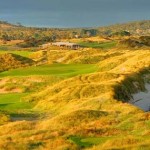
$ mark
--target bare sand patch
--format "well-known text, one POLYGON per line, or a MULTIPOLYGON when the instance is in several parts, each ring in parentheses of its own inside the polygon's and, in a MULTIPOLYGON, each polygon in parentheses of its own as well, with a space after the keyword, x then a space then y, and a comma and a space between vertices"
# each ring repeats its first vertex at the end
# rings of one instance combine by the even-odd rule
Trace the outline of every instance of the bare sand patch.
POLYGON ((145 111, 150 111, 150 84, 146 83, 145 85, 146 91, 144 92, 139 92, 132 95, 133 97, 133 99, 129 102, 132 104, 140 108, 145 111))

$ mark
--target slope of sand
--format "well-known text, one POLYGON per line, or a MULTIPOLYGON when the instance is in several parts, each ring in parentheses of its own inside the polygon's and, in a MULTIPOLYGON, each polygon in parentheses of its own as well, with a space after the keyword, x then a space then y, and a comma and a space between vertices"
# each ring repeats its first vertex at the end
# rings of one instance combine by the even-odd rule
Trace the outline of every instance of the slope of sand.
POLYGON ((145 92, 139 92, 135 94, 131 95, 133 96, 133 100, 131 100, 131 103, 139 107, 145 111, 150 111, 150 84, 147 83, 145 86, 146 90, 145 92))

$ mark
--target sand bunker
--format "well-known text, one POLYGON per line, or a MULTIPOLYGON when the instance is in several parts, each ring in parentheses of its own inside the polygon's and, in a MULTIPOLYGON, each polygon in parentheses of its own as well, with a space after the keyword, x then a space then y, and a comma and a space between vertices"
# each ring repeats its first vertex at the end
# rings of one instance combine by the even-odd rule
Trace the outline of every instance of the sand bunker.
POLYGON ((146 111, 150 111, 150 84, 147 83, 145 86, 146 90, 145 92, 140 92, 132 95, 133 97, 133 98, 130 102, 130 103, 135 105, 142 109, 142 110, 146 111))

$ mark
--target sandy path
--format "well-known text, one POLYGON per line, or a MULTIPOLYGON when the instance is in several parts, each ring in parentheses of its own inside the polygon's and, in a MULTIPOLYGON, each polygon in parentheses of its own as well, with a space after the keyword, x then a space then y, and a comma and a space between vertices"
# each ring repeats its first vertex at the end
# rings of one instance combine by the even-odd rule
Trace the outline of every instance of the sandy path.
POLYGON ((2 89, 0 89, 0 94, 15 93, 22 93, 22 89, 16 89, 18 88, 10 90, 9 91, 4 88, 2 89))
POLYGON ((0 86, 5 85, 7 83, 8 79, 0 79, 0 86))

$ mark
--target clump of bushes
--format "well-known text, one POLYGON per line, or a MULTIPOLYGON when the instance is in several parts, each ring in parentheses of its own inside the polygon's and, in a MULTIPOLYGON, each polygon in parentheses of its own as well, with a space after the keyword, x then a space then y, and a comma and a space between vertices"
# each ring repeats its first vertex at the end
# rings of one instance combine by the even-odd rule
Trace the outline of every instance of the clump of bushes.
POLYGON ((150 46, 150 36, 141 36, 139 39, 144 45, 149 46, 150 46))
POLYGON ((127 36, 131 36, 131 33, 127 31, 117 31, 119 32, 115 32, 110 35, 110 37, 120 37, 127 36))
POLYGON ((54 40, 50 37, 46 36, 45 37, 37 38, 32 37, 30 38, 26 38, 23 43, 20 43, 17 45, 23 48, 34 47, 38 47, 38 46, 48 42, 52 42, 54 40))
POLYGON ((139 48, 145 46, 150 46, 150 36, 142 36, 139 38, 131 38, 122 40, 119 42, 119 46, 121 46, 131 48, 139 48))

